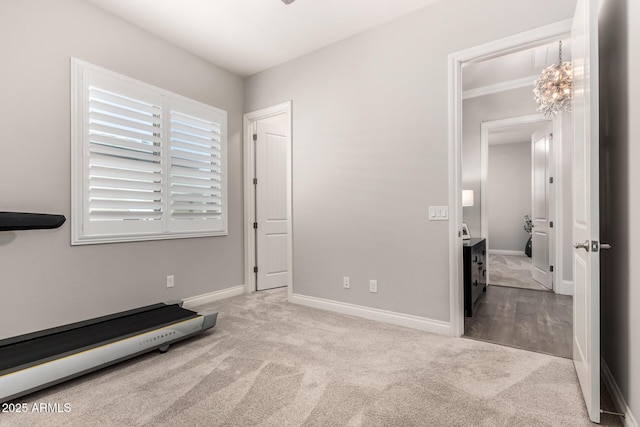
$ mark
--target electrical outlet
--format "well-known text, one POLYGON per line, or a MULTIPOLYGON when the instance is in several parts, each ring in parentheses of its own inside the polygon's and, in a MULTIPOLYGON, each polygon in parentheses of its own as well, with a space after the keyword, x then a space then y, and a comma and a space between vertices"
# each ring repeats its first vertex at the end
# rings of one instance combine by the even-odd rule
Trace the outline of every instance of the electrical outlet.
POLYGON ((370 292, 373 293, 377 293, 378 291, 378 287, 377 280, 370 280, 369 287, 370 285, 370 292))
POLYGON ((174 275, 169 275, 167 276, 166 277, 166 286, 167 288, 171 288, 174 287, 174 275))
POLYGON ((343 288, 348 289, 350 288, 350 278, 345 276, 344 278, 343 276, 343 288))

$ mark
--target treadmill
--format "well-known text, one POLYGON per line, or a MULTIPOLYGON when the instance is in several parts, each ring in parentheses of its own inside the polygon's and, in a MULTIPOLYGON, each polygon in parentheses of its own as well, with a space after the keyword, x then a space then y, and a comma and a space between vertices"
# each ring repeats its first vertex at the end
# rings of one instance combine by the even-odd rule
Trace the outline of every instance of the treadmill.
MULTIPOLYGON (((0 340, 0 404, 28 394, 153 350, 165 353, 171 344, 198 334, 215 326, 218 312, 197 313, 182 307, 182 300, 152 305, 36 332, 0 340)), ((0 212, 0 231, 54 228, 61 226, 66 219, 61 215, 32 214, 8 212, 0 212)))

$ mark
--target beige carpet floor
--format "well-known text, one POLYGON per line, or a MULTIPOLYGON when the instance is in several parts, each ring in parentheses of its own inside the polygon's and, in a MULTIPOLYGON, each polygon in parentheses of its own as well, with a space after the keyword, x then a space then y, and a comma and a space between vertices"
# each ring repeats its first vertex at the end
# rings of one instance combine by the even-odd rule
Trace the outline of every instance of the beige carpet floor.
POLYGON ((499 255, 489 254, 489 280, 491 285, 503 286, 527 289, 541 290, 548 291, 548 289, 533 279, 531 274, 533 267, 531 258, 525 256, 499 255))
MULTIPOLYGON (((167 354, 151 353, 20 399, 29 408, 41 403, 69 405, 69 412, 43 413, 0 413, 0 426, 403 426, 590 426, 571 360, 460 338, 452 338, 290 304, 283 289, 235 297, 208 305, 220 312, 216 328, 197 337, 173 346, 167 354)), ((604 416, 603 425, 616 425, 617 420, 604 416)))

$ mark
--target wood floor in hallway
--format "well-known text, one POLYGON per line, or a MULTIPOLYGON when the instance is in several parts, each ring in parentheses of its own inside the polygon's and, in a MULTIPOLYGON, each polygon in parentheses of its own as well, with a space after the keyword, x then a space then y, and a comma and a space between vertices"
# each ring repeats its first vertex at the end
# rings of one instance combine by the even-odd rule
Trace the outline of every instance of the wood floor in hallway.
POLYGON ((549 292, 489 285, 485 294, 479 300, 473 317, 465 319, 465 329, 464 336, 490 342, 558 356, 568 358, 572 358, 572 297, 549 292))

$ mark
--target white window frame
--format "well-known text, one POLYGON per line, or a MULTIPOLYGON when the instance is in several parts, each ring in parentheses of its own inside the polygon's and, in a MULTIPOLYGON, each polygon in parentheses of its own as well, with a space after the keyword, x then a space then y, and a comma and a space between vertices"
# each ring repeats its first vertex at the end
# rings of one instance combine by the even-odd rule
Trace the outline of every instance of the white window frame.
POLYGON ((140 241, 228 235, 227 170, 227 115, 225 111, 71 57, 71 197, 72 201, 71 230, 71 245, 140 241), (99 87, 97 82, 104 82, 107 90, 116 87, 123 90, 118 94, 142 100, 152 100, 154 108, 159 108, 160 149, 154 150, 159 161, 152 164, 158 169, 152 176, 160 178, 154 185, 161 187, 157 191, 159 199, 152 214, 155 219, 141 220, 114 220, 96 219, 96 214, 92 215, 90 193, 90 175, 90 150, 95 144, 90 143, 89 94, 90 86, 99 87), (178 212, 180 194, 172 193, 172 183, 176 185, 172 165, 177 161, 175 155, 178 143, 173 142, 172 131, 176 129, 172 119, 180 115, 212 123, 219 135, 219 140, 211 143, 212 156, 211 169, 220 188, 213 187, 209 197, 216 203, 213 210, 206 208, 201 218, 191 211, 178 212), (216 165, 220 170, 215 173, 216 165))

